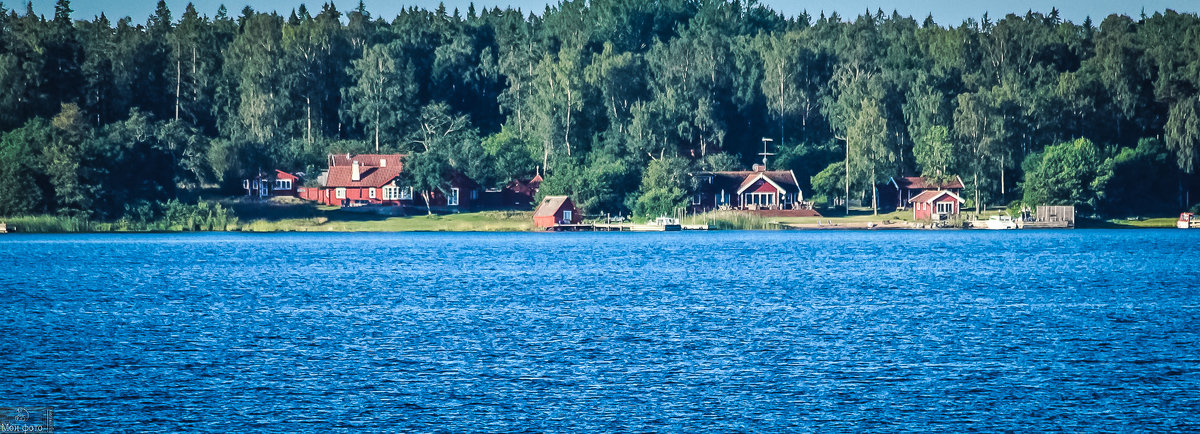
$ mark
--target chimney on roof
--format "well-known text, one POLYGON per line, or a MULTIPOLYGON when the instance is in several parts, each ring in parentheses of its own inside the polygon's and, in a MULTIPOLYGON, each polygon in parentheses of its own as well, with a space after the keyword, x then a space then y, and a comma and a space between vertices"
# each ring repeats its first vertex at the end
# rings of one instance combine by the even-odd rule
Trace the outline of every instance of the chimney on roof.
POLYGON ((753 167, 753 171, 756 172, 764 172, 766 169, 765 165, 759 164, 754 164, 753 167))
POLYGON ((356 182, 361 180, 360 167, 358 161, 352 161, 352 181, 356 182))
POLYGON ((380 158, 379 163, 379 167, 387 167, 386 160, 385 158, 380 158))

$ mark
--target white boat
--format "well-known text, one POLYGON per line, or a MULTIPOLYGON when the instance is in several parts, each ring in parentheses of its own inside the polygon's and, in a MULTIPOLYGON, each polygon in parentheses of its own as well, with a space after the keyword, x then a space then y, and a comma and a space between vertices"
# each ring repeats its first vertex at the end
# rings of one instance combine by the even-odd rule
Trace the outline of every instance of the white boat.
POLYGON ((986 222, 986 229, 1016 229, 1017 227, 1016 223, 1010 216, 1004 215, 999 215, 995 216, 991 216, 986 222))
POLYGON ((658 217, 655 221, 645 225, 635 225, 631 227, 631 231, 679 231, 683 229, 678 218, 662 217, 658 217))
POLYGON ((1200 217, 1193 213, 1187 212, 1183 212, 1180 216, 1176 223, 1176 227, 1182 229, 1196 228, 1200 228, 1200 217))

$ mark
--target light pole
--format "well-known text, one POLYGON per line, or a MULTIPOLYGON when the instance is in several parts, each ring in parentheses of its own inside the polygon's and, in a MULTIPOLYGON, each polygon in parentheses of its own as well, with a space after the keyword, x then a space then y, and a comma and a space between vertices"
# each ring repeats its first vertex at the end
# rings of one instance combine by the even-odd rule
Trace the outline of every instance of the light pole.
POLYGON ((764 137, 762 138, 763 146, 763 152, 757 154, 763 157, 763 162, 762 164, 764 172, 767 170, 767 157, 777 155, 774 153, 769 153, 767 147, 769 142, 774 140, 770 138, 764 137))

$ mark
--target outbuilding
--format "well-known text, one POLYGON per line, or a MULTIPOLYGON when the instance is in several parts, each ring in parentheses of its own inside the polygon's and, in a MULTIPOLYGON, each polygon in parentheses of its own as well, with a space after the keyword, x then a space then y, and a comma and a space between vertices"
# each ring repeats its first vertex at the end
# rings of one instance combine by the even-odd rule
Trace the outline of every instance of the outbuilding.
POLYGON ((919 220, 943 220, 960 213, 961 205, 966 202, 958 195, 948 190, 940 190, 936 191, 928 191, 921 193, 908 201, 913 207, 914 219, 919 220))
POLYGON ((533 217, 535 225, 541 228, 549 228, 559 224, 579 224, 582 220, 582 216, 578 211, 572 201, 566 196, 546 196, 540 203, 534 212, 533 217))

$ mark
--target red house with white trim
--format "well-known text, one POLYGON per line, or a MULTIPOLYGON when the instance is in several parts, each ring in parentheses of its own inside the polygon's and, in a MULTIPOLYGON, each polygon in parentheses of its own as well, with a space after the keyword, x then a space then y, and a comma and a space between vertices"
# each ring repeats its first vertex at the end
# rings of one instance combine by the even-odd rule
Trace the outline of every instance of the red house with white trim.
POLYGON ((960 177, 956 176, 951 180, 940 183, 927 180, 922 177, 894 177, 882 185, 878 186, 879 208, 886 210, 890 209, 897 210, 904 209, 914 197, 926 192, 945 190, 960 196, 964 186, 960 177))
POLYGON ((329 169, 317 178, 323 187, 306 187, 298 189, 298 196, 304 199, 335 206, 381 205, 401 205, 403 201, 412 199, 411 190, 399 185, 398 179, 402 171, 402 154, 334 154, 329 156, 329 169))
POLYGON ((275 174, 271 175, 261 173, 257 176, 243 180, 242 187, 246 192, 248 196, 255 197, 282 196, 297 196, 297 189, 302 181, 298 176, 279 170, 275 170, 275 174))
POLYGON ((754 165, 752 171, 701 172, 692 176, 697 179, 699 186, 692 200, 688 211, 696 213, 720 209, 742 210, 783 215, 808 216, 819 216, 804 199, 796 177, 792 171, 768 171, 761 165, 754 165))
POLYGON ((914 219, 919 220, 943 220, 959 214, 961 209, 961 205, 965 202, 959 195, 947 190, 941 190, 937 191, 928 191, 921 193, 908 201, 913 207, 914 219))
POLYGON ((325 203, 339 206, 364 205, 400 205, 402 191, 397 181, 401 173, 401 168, 398 162, 390 166, 370 166, 362 165, 357 161, 352 161, 350 166, 331 166, 327 174, 325 188, 325 203))
MULTIPOLYGON (((297 190, 298 197, 328 205, 339 206, 353 206, 372 205, 425 207, 424 198, 410 186, 405 185, 402 175, 404 154, 333 154, 328 157, 329 169, 317 178, 322 187, 304 187, 297 190)), ((479 198, 480 188, 478 184, 461 173, 456 172, 449 178, 446 192, 435 191, 430 194, 430 205, 434 210, 455 212, 472 208, 479 198)))

